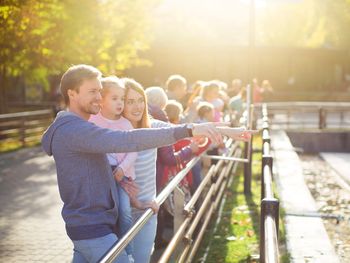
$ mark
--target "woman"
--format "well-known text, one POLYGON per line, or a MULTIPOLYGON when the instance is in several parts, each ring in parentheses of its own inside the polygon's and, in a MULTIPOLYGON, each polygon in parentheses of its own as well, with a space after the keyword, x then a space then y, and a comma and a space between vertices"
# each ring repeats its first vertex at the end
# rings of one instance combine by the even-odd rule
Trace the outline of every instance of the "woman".
MULTIPOLYGON (((170 124, 155 120, 149 120, 146 95, 141 85, 134 80, 125 78, 123 79, 126 89, 124 113, 124 117, 128 119, 135 129, 142 128, 155 128, 168 127, 170 124)), ((136 177, 135 181, 139 188, 139 192, 137 196, 138 201, 143 202, 148 202, 154 200, 156 197, 156 170, 157 148, 155 148, 139 152, 135 164, 135 173, 136 177)), ((157 228, 157 215, 153 215, 151 219, 147 222, 134 239, 134 258, 137 263, 149 262, 153 247, 157 228)), ((134 222, 144 213, 144 210, 133 208, 132 214, 134 222)))
MULTIPOLYGON (((156 128, 169 127, 171 124, 155 120, 150 120, 148 115, 147 102, 146 96, 142 86, 134 80, 126 78, 123 79, 126 90, 124 110, 123 114, 131 123, 134 129, 145 128, 156 128)), ((143 202, 148 202, 153 201, 156 197, 156 170, 157 148, 137 152, 138 154, 135 164, 135 173, 136 177, 135 182, 139 187, 139 192, 137 196, 138 201, 143 202)), ((149 262, 152 251, 156 233, 157 223, 157 215, 153 215, 134 238, 134 252, 133 257, 136 263, 149 262)), ((208 137, 213 141, 218 144, 222 143, 222 138, 220 134, 215 128, 215 124, 195 124, 194 128, 190 129, 195 130, 195 134, 203 135, 208 137)), ((133 207, 132 215, 134 223, 144 212, 144 211, 133 207)), ((242 134, 237 134, 237 139, 240 139, 238 135, 251 135, 243 130, 242 134)), ((223 125, 217 122, 216 126, 221 126, 223 125)), ((151 208, 155 211, 157 208, 151 208)))

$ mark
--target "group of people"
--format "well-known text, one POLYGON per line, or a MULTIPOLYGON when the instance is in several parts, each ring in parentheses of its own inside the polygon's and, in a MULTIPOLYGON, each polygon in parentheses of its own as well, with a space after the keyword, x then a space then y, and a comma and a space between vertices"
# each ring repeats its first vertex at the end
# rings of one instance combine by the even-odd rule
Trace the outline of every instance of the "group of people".
MULTIPOLYGON (((74 244, 73 262, 96 262, 124 235, 143 213, 146 208, 151 208, 155 213, 114 262, 149 262, 157 232, 157 214, 160 208, 154 201, 157 193, 166 185, 171 176, 177 172, 195 155, 205 150, 224 150, 222 136, 217 126, 227 126, 222 121, 222 113, 230 98, 225 91, 225 83, 216 80, 208 82, 196 82, 191 93, 188 92, 186 79, 179 75, 169 77, 165 89, 158 87, 151 87, 145 90, 140 83, 132 79, 113 76, 102 77, 102 73, 94 67, 87 65, 71 66, 63 75, 60 84, 60 90, 67 109, 59 112, 53 122, 45 132, 42 139, 42 146, 46 153, 54 158, 56 164, 58 185, 61 198, 63 202, 62 216, 65 222, 67 234, 74 244)), ((202 178, 200 162, 192 168, 188 184, 191 193, 196 190, 202 178)), ((251 134, 248 130, 231 135, 238 140, 248 140, 251 134)))

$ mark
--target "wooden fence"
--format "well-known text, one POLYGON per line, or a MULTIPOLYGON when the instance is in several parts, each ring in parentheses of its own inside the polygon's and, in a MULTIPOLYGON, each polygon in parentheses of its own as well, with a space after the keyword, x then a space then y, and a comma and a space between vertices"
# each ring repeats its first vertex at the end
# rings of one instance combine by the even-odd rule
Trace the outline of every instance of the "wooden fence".
POLYGON ((17 143, 23 147, 29 143, 39 141, 43 133, 52 121, 53 117, 53 110, 39 110, 37 111, 32 111, 16 113, 4 114, 0 115, 0 144, 5 145, 9 143, 17 143))

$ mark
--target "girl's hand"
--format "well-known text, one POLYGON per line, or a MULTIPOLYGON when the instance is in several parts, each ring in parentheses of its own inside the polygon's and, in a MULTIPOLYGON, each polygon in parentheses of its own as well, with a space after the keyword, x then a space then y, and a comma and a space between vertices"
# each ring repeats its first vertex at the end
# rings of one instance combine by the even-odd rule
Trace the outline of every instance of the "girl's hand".
POLYGON ((125 175, 124 174, 123 170, 119 167, 117 167, 114 171, 114 175, 113 173, 115 180, 119 183, 120 183, 125 175))
POLYGON ((129 179, 127 180, 123 180, 120 182, 119 183, 121 186, 126 192, 129 195, 130 199, 135 198, 136 198, 138 193, 139 193, 139 188, 135 181, 129 179))

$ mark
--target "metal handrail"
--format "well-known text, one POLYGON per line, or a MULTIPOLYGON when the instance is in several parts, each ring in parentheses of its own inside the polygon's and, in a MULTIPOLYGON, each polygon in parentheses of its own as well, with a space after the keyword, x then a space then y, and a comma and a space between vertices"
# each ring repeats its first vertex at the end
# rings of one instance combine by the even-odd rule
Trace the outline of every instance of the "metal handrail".
POLYGON ((267 215, 264 220, 265 236, 265 241, 264 239, 265 245, 265 263, 274 263, 279 262, 278 243, 276 225, 274 217, 270 215, 267 215))
MULTIPOLYGON (((267 102, 269 110, 273 110, 279 108, 281 109, 294 107, 293 108, 293 109, 308 108, 322 107, 323 108, 336 108, 334 109, 340 108, 344 108, 348 110, 350 109, 350 102, 316 102, 298 101, 294 101, 292 102, 267 102)), ((255 106, 259 107, 263 107, 264 104, 258 104, 255 106)))
POLYGON ((264 191, 265 195, 264 198, 271 198, 275 197, 273 196, 272 179, 271 167, 268 164, 264 166, 264 174, 263 172, 264 180, 264 191))
MULTIPOLYGON (((189 202, 185 207, 184 210, 186 217, 179 228, 178 232, 173 237, 158 262, 160 263, 164 263, 169 261, 174 250, 179 243, 183 237, 187 243, 182 252, 180 256, 179 262, 183 262, 191 248, 190 256, 194 253, 195 246, 193 246, 191 250, 192 240, 192 236, 195 230, 204 216, 208 216, 208 210, 211 207, 216 208, 217 204, 216 200, 213 204, 213 198, 216 194, 216 198, 220 198, 223 192, 221 188, 217 187, 218 186, 224 187, 227 184, 222 184, 224 178, 228 172, 231 167, 230 165, 226 166, 220 171, 220 175, 217 177, 216 182, 211 185, 201 205, 194 218, 193 219, 194 212, 193 214, 192 209, 200 194, 202 189, 206 186, 219 171, 218 166, 219 168, 223 164, 223 160, 220 160, 216 165, 211 167, 203 182, 202 182, 189 202), (183 231, 191 222, 191 224, 185 235, 183 231)), ((233 146, 228 155, 232 155, 235 150, 235 152, 239 151, 239 148, 233 146)), ((194 243, 198 245, 201 239, 198 235, 194 243)), ((205 227, 203 224, 201 228, 205 227)), ((188 262, 188 259, 185 261, 188 262)))
MULTIPOLYGON (((127 233, 108 251, 104 254, 98 262, 112 262, 123 250, 128 244, 137 234, 145 224, 146 224, 153 214, 152 209, 148 208, 137 221, 127 233)), ((199 156, 194 158, 189 162, 187 163, 186 167, 177 174, 168 184, 161 192, 156 198, 155 201, 158 205, 161 205, 175 189, 177 186, 184 178, 187 174, 198 161, 202 157, 205 155, 205 151, 199 156)), ((191 212, 192 208, 199 197, 200 193, 199 191, 198 194, 195 193, 195 199, 191 199, 183 211, 187 214, 185 220, 181 225, 177 232, 168 246, 173 248, 166 251, 163 255, 166 259, 170 258, 171 254, 173 251, 174 246, 178 243, 180 238, 183 234, 193 215, 191 212), (172 247, 171 244, 175 244, 172 247)), ((227 155, 221 156, 215 156, 214 158, 220 159, 216 166, 212 166, 212 173, 216 173, 224 161, 244 161, 243 159, 236 156, 231 160, 229 155, 234 154, 232 149, 227 155)), ((231 145, 234 140, 230 139, 225 142, 227 147, 231 145)), ((217 192, 218 188, 212 188, 213 193, 217 192)), ((203 182, 199 187, 203 190, 204 188, 203 182)), ((220 197, 223 192, 221 188, 219 189, 220 197)), ((219 180, 222 181, 223 177, 220 174, 219 180)), ((235 142, 235 147, 237 148, 238 144, 235 142)), ((211 201, 209 198, 207 202, 211 201)), ((205 182, 208 183, 209 179, 205 182)), ((216 201, 214 205, 215 208, 216 201)), ((198 223, 200 221, 197 219, 198 223)))
MULTIPOLYGON (((148 221, 153 214, 152 208, 148 208, 132 227, 124 236, 124 237, 120 239, 118 243, 116 244, 108 251, 103 256, 99 261, 100 263, 111 262, 117 257, 148 221)), ((200 158, 200 156, 197 156, 190 161, 183 170, 180 171, 169 183, 161 192, 156 198, 155 201, 160 206, 174 190, 192 168, 197 162, 200 158)))
POLYGON ((268 113, 266 104, 262 104, 263 122, 263 127, 262 168, 261 203, 261 221, 260 225, 261 229, 260 244, 260 262, 265 263, 279 263, 278 239, 279 209, 279 204, 278 200, 274 198, 272 178, 272 157, 270 154, 270 139, 268 120, 268 113))
MULTIPOLYGON (((215 189, 212 198, 216 195, 216 199, 210 203, 209 207, 204 207, 202 204, 201 209, 206 209, 206 212, 204 221, 201 225, 199 232, 196 238, 192 244, 192 239, 191 235, 190 230, 186 233, 185 238, 187 242, 186 246, 185 246, 181 255, 180 256, 178 263, 187 262, 191 262, 197 250, 202 239, 210 219, 213 213, 216 209, 227 186, 229 182, 228 178, 228 174, 231 170, 234 163, 236 168, 238 163, 239 162, 230 162, 224 169, 225 171, 221 173, 216 183, 211 187, 215 189)), ((239 148, 234 152, 237 156, 241 154, 241 150, 239 148)))

